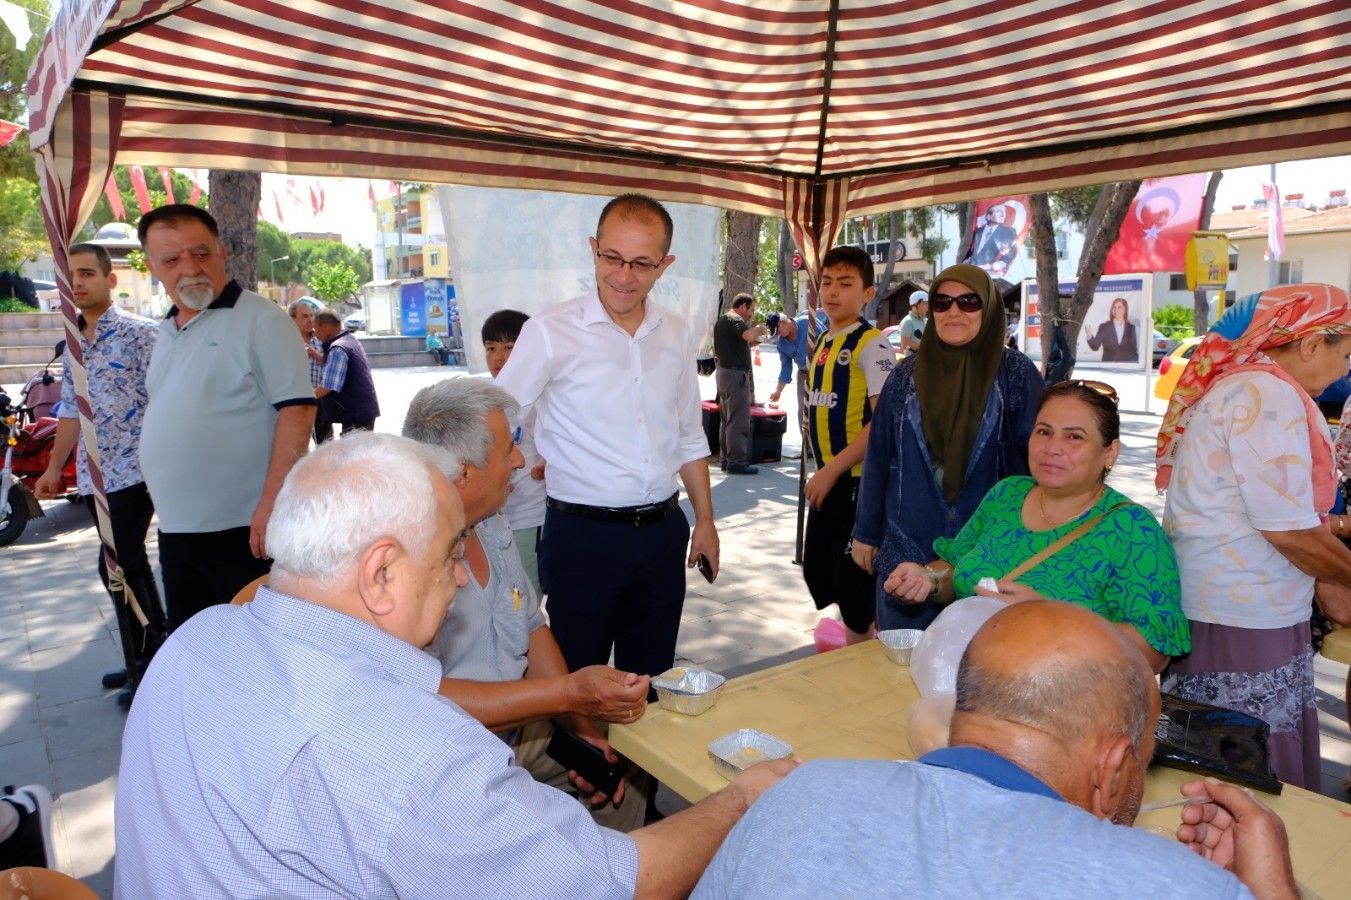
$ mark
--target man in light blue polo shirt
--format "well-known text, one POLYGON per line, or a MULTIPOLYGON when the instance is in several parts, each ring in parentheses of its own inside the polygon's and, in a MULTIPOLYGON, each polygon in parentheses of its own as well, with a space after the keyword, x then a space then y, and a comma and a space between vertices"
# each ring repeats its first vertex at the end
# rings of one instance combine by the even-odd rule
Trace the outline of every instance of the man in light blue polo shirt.
POLYGON ((170 636, 151 666, 127 720, 116 788, 116 896, 138 900, 256 897, 318 898, 436 898, 459 897, 621 898, 686 895, 731 825, 759 794, 795 766, 790 760, 761 763, 693 807, 629 836, 598 826, 573 799, 536 782, 513 763, 509 749, 452 701, 437 695, 441 665, 424 651, 466 582, 463 510, 449 479, 459 470, 443 451, 397 436, 364 432, 324 444, 294 467, 277 498, 267 540, 277 568, 252 603, 208 608, 170 636))
MULTIPOLYGON (((404 423, 404 436, 445 449, 462 462, 461 473, 454 481, 472 529, 466 534, 466 558, 471 573, 428 651, 441 660, 444 679, 440 690, 512 746, 517 763, 542 783, 565 790, 571 785, 566 770, 544 752, 555 727, 569 730, 605 753, 612 763, 619 760, 594 721, 630 723, 640 718, 646 706, 649 677, 592 664, 570 674, 515 546, 512 530, 502 511, 512 487, 512 475, 524 464, 507 419, 518 412, 518 404, 503 388, 479 378, 454 377, 423 388, 413 397, 404 423)), ((610 797, 576 786, 592 804, 597 823, 628 833, 644 823, 646 776, 610 797)))
POLYGON ((286 472, 308 448, 317 403, 304 351, 285 312, 264 297, 243 289, 226 275, 224 250, 215 221, 206 211, 187 204, 173 204, 153 210, 141 218, 138 231, 150 270, 164 285, 174 304, 162 322, 147 376, 148 401, 139 449, 142 470, 159 516, 159 548, 169 625, 172 630, 207 605, 229 602, 240 588, 270 569, 264 551, 266 524, 286 472))
POLYGON ((1098 898, 1180 897, 1211 898, 1296 897, 1284 826, 1276 814, 1238 787, 1207 779, 1182 785, 1182 793, 1199 801, 1183 808, 1175 842, 1130 826, 1140 809, 1145 770, 1152 756, 1161 699, 1152 671, 1136 647, 1111 623, 1083 607, 1052 601, 1029 601, 1002 609, 980 629, 960 661, 949 747, 931 752, 914 762, 824 760, 807 763, 762 797, 727 838, 695 891, 695 898, 900 897, 951 898, 983 897, 1098 898))

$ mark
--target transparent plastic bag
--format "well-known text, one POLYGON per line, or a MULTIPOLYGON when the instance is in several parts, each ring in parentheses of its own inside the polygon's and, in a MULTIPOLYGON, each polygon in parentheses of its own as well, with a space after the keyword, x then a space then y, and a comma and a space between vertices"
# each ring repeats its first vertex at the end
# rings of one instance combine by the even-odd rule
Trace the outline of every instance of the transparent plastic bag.
POLYGON ((907 719, 907 737, 914 757, 918 758, 933 750, 948 746, 951 722, 955 705, 955 694, 937 694, 927 697, 922 697, 910 706, 907 719))
POLYGON ((954 694, 957 671, 962 655, 973 636, 990 617, 1007 606, 1004 602, 994 598, 974 596, 958 600, 944 609, 925 631, 925 635, 911 655, 910 672, 922 698, 938 694, 954 694))

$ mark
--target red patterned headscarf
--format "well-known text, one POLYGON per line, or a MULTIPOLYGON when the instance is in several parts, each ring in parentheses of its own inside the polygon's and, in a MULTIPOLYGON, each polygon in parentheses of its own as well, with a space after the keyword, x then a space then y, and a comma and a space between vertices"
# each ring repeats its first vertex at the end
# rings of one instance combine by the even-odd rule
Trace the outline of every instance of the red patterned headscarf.
POLYGON ((1312 397, 1287 373, 1260 353, 1265 350, 1278 347, 1318 332, 1351 333, 1351 299, 1346 291, 1326 284, 1313 283, 1278 286, 1236 302, 1212 327, 1195 350, 1172 395, 1158 435, 1156 487, 1163 491, 1169 484, 1174 460, 1185 432, 1184 416, 1212 387, 1227 376, 1243 371, 1266 371, 1294 386, 1305 404, 1313 466, 1314 499, 1321 515, 1330 509, 1335 498, 1336 478, 1333 468, 1330 441, 1324 419, 1312 397))

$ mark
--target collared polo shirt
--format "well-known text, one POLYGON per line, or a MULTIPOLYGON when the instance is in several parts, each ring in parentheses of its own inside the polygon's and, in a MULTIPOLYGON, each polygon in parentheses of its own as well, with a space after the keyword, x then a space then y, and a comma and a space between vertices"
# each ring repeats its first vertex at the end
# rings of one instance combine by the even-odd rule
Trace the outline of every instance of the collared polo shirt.
POLYGON ((512 751, 455 704, 437 695, 441 666, 430 655, 364 621, 263 587, 251 604, 212 606, 181 626, 157 653, 126 722, 115 809, 117 849, 116 895, 126 898, 440 898, 447 897, 632 898, 637 878, 637 849, 631 837, 598 826, 570 795, 537 783, 513 761, 512 751))
MULTIPOLYGON (((88 380, 88 392, 104 490, 110 493, 142 483, 139 451, 143 419, 147 405, 146 378, 158 332, 155 321, 125 312, 114 303, 95 321, 93 341, 84 338, 85 318, 79 316, 80 343, 88 380)), ((78 419, 79 415, 70 357, 68 350, 63 357, 63 380, 58 418, 78 419)), ((77 490, 86 496, 94 493, 87 450, 82 434, 77 446, 77 490)))
POLYGON ((175 306, 162 321, 147 377, 149 399, 142 430, 140 454, 142 469, 164 532, 212 532, 248 525, 259 501, 272 450, 278 410, 289 405, 316 405, 303 346, 295 341, 295 327, 285 312, 268 300, 231 282, 214 302, 181 328, 174 322, 175 306))
POLYGON ((703 431, 696 363, 687 350, 686 325, 680 317, 647 299, 642 323, 632 336, 609 318, 594 291, 545 310, 525 323, 512 354, 497 380, 523 406, 523 415, 535 409, 535 442, 541 456, 548 461, 547 483, 549 496, 568 502, 615 507, 643 505, 663 501, 676 492, 680 466, 709 456, 707 439, 703 431))

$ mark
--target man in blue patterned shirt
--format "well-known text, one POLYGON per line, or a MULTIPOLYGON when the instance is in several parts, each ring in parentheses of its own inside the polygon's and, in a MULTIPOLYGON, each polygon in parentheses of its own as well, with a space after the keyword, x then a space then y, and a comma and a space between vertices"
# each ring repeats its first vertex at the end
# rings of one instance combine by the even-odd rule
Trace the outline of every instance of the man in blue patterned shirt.
POLYGON ((756 797, 794 767, 792 761, 763 762, 690 809, 629 835, 599 827, 574 799, 538 783, 513 763, 510 749, 453 702, 437 695, 442 667, 426 651, 465 580, 465 516, 451 480, 460 470, 446 452, 392 434, 360 433, 324 444, 292 467, 277 497, 267 531, 267 549, 274 560, 270 581, 250 604, 210 606, 174 631, 155 659, 127 721, 116 794, 116 895, 126 898, 343 897, 373 898, 678 896, 687 894, 728 830, 756 797))
MULTIPOLYGON (((147 401, 146 373, 157 336, 158 323, 123 311, 112 301, 111 290, 117 284, 106 249, 96 244, 75 244, 68 254, 74 305, 80 310, 81 349, 87 373, 89 396, 100 469, 107 499, 114 549, 126 583, 147 620, 145 626, 126 603, 121 591, 109 590, 117 618, 126 671, 104 675, 105 687, 126 686, 118 698, 124 707, 129 705, 135 688, 165 634, 165 614, 145 548, 145 539, 154 509, 142 477, 138 454, 142 420, 147 401)), ((77 448, 77 488, 92 516, 95 512, 87 446, 80 439, 80 425, 69 351, 63 357, 63 383, 59 422, 49 466, 35 486, 39 499, 51 499, 65 492, 61 472, 72 449, 77 448)), ((106 589, 110 583, 101 546, 97 565, 106 589)))

